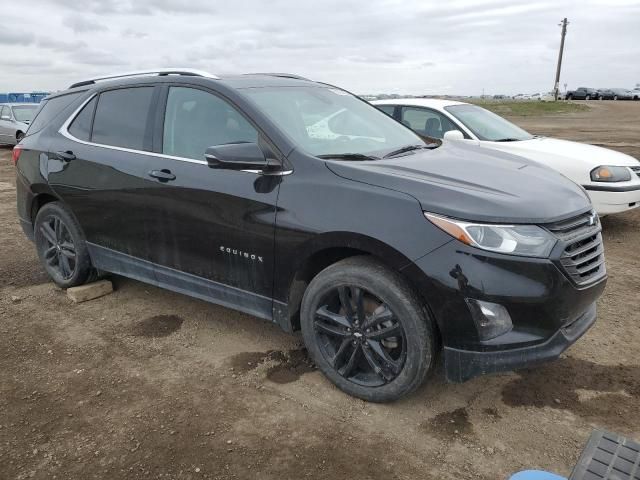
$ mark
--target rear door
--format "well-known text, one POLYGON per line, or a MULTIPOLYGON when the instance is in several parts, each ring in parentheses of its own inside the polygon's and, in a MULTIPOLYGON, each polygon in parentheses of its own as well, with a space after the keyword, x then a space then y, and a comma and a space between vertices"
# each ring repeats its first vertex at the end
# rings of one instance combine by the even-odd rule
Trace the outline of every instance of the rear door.
POLYGON ((96 254, 103 253, 107 258, 113 252, 147 260, 151 259, 149 244, 149 219, 144 197, 138 193, 147 185, 147 173, 153 160, 151 156, 152 138, 152 121, 155 111, 155 100, 158 93, 157 87, 146 85, 106 90, 89 98, 74 116, 61 127, 62 135, 57 135, 50 148, 48 167, 49 184, 75 214, 96 254))
POLYGON ((274 261, 274 233, 277 195, 281 177, 263 176, 258 173, 209 168, 204 157, 207 147, 228 143, 264 141, 256 126, 228 101, 211 91, 183 85, 165 86, 156 136, 157 157, 153 159, 152 171, 166 172, 167 178, 147 178, 144 187, 144 203, 151 216, 152 260, 159 266, 156 275, 159 280, 190 291, 262 317, 271 318, 271 303, 274 261))

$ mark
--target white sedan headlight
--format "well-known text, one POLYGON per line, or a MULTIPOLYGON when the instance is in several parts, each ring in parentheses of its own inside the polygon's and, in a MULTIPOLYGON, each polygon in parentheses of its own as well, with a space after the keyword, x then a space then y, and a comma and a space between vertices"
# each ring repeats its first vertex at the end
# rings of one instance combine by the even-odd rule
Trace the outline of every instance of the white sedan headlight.
POLYGON ((547 231, 535 225, 511 225, 474 223, 453 219, 430 213, 424 212, 425 217, 435 225, 447 233, 465 244, 485 250, 507 254, 544 258, 548 257, 557 240, 547 231))
POLYGON ((629 167, 615 166, 600 166, 591 171, 591 180, 595 182, 616 182, 631 181, 631 173, 629 167))

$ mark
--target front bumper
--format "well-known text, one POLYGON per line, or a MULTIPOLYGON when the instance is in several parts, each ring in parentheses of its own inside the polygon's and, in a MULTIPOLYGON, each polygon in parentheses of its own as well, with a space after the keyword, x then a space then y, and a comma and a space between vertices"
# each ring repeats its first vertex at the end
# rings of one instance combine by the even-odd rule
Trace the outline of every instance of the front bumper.
POLYGON ((634 185, 631 189, 619 190, 614 187, 585 185, 584 187, 587 191, 596 212, 601 216, 624 212, 636 208, 640 206, 640 185, 634 185))
POLYGON ((568 348, 580 338, 596 321, 596 307, 595 302, 583 315, 573 322, 563 327, 545 342, 535 345, 507 350, 491 351, 470 351, 448 347, 444 347, 445 374, 447 381, 457 383, 466 381, 477 376, 493 373, 509 371, 531 366, 556 359, 568 348))
POLYGON ((478 375, 515 369, 555 358, 581 336, 595 321, 595 303, 605 289, 606 273, 600 274, 584 284, 579 284, 562 266, 560 261, 565 245, 559 242, 549 259, 510 256, 482 251, 453 240, 418 260, 402 270, 421 294, 437 324, 444 350, 446 378, 453 381, 464 381, 478 375), (513 326, 510 331, 490 339, 481 338, 467 303, 468 298, 502 305, 510 316, 513 326))

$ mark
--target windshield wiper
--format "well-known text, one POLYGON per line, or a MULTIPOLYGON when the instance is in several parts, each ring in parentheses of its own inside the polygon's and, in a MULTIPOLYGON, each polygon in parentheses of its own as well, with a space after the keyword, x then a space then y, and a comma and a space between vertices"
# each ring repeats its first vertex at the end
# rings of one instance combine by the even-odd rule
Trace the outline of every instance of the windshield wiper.
POLYGON ((495 142, 508 142, 521 141, 521 139, 517 138, 504 138, 500 139, 492 140, 495 142))
POLYGON ((375 160, 379 160, 378 157, 357 153, 334 153, 332 154, 327 154, 317 155, 318 158, 325 159, 338 159, 358 161, 375 160))
POLYGON ((416 145, 409 145, 393 151, 383 156, 384 159, 388 158, 408 152, 416 150, 437 148, 438 144, 420 144, 416 145))

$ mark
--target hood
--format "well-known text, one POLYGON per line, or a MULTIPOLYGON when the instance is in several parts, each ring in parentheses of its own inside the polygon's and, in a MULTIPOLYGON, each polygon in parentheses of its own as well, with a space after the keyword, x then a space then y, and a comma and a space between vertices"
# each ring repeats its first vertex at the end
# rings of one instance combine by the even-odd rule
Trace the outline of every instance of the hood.
POLYGON ((406 193, 416 198, 425 211, 468 220, 501 223, 544 223, 556 221, 576 215, 592 208, 589 200, 583 189, 552 169, 516 156, 456 142, 450 142, 434 150, 422 150, 414 153, 385 160, 359 162, 327 161, 328 168, 341 177, 406 193))
POLYGON ((612 150, 593 145, 565 140, 543 137, 528 140, 512 142, 482 142, 493 149, 513 153, 537 161, 543 162, 548 165, 555 168, 553 161, 561 163, 563 158, 569 161, 574 165, 578 163, 583 165, 590 170, 602 165, 625 166, 640 166, 640 162, 631 156, 612 150))

